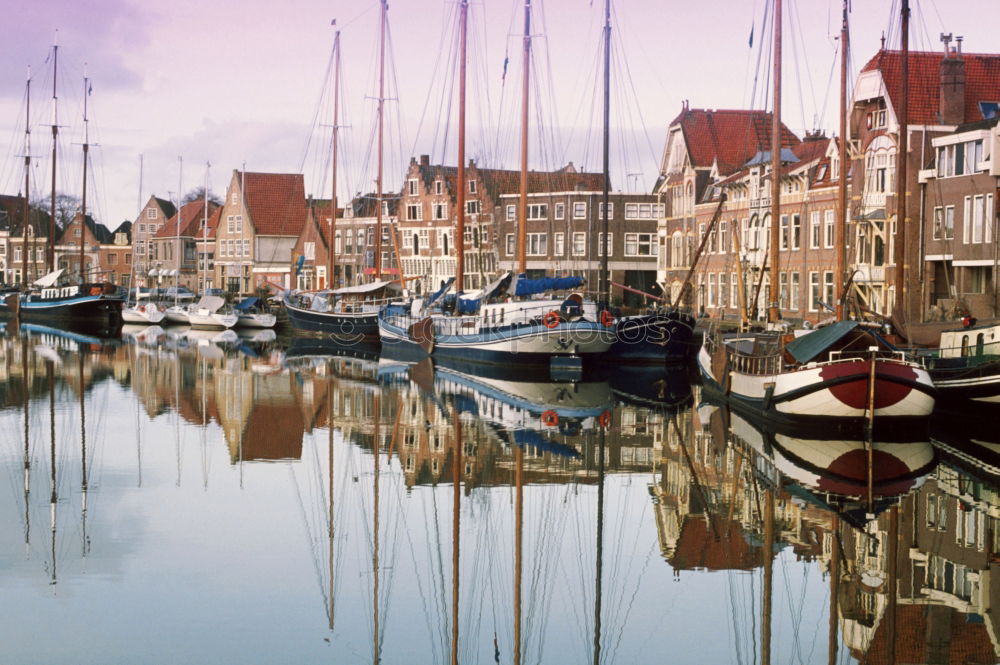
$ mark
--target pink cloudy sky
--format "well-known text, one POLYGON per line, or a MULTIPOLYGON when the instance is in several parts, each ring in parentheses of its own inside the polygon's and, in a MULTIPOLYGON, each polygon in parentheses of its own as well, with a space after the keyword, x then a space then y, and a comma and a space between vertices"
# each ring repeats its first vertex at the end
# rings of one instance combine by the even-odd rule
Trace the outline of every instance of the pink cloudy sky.
MULTIPOLYGON (((32 117, 35 197, 48 193, 52 75, 46 62, 55 29, 59 29, 61 157, 59 190, 79 194, 83 63, 94 82, 90 104, 95 178, 88 195, 97 218, 112 227, 135 216, 140 195, 139 154, 144 159, 141 199, 201 185, 209 160, 212 190, 222 193, 233 169, 304 173, 307 192, 329 197, 326 170, 329 112, 323 84, 333 41, 332 17, 342 31, 346 120, 340 196, 373 187, 372 126, 378 4, 376 0, 228 0, 151 3, 140 0, 43 0, 4 13, 8 20, 0 46, 0 193, 17 194, 23 183, 24 79, 28 65, 33 71, 32 117), (185 160, 180 184, 178 156, 185 160)), ((649 189, 655 179, 666 126, 687 98, 693 107, 724 108, 761 107, 767 73, 762 65, 755 97, 752 92, 766 0, 616 0, 615 38, 618 57, 612 181, 618 189, 649 189), (747 48, 752 24, 756 48, 747 48)), ((600 168, 595 120, 601 0, 535 0, 536 68, 532 122, 547 128, 533 133, 532 168, 551 168, 570 161, 594 171, 600 168)), ((395 0, 389 13, 396 86, 387 94, 386 190, 396 189, 410 155, 430 152, 434 160, 454 164, 455 111, 442 101, 452 94, 451 46, 456 5, 450 0, 395 0)), ((470 125, 467 155, 490 167, 517 168, 517 107, 520 82, 521 5, 513 0, 479 0, 471 8, 470 125), (510 55, 506 87, 501 84, 504 58, 510 55)), ((831 78, 839 24, 840 0, 786 0, 784 117, 794 131, 835 128, 836 77, 831 78)), ((966 52, 1000 52, 1000 4, 994 0, 915 0, 911 49, 937 50, 941 31, 964 35, 966 52)), ((876 51, 898 3, 888 0, 854 2, 851 51, 855 72, 876 51)), ((889 45, 898 44, 898 34, 889 33, 889 45)))

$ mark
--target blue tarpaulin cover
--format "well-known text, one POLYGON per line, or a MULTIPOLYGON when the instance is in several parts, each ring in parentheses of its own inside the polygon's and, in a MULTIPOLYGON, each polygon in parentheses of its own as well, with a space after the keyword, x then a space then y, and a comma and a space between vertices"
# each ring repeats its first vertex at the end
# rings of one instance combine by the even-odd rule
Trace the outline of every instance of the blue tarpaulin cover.
POLYGON ((515 296, 527 296, 552 290, 566 290, 579 287, 584 284, 583 278, 574 276, 568 277, 550 277, 535 279, 528 279, 519 275, 516 284, 515 296))
POLYGON ((512 432, 515 444, 522 448, 529 446, 533 446, 540 450, 548 451, 561 456, 579 458, 581 457, 580 453, 573 447, 547 439, 535 430, 517 429, 512 432))
POLYGON ((245 312, 257 307, 260 301, 257 297, 248 297, 237 304, 235 307, 236 310, 245 312))

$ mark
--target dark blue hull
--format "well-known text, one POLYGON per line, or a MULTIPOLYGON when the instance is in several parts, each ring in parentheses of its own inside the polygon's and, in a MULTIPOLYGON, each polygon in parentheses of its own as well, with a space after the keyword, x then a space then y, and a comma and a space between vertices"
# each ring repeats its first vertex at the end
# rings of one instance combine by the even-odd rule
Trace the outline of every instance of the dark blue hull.
POLYGON ((378 339, 378 330, 377 313, 372 312, 356 313, 321 312, 307 309, 294 304, 287 297, 284 302, 289 321, 293 328, 298 331, 318 335, 326 335, 345 340, 360 340, 366 338, 378 339))
POLYGON ((624 317, 616 323, 616 340, 609 350, 601 356, 602 360, 619 363, 654 364, 687 362, 693 357, 698 347, 694 340, 695 318, 689 314, 674 311, 624 317))

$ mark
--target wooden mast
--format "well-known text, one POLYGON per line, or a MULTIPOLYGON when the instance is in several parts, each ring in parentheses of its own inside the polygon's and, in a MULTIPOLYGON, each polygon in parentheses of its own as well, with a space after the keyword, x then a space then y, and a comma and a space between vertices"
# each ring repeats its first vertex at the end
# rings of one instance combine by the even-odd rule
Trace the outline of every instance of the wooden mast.
POLYGON ((768 299, 768 323, 776 323, 780 318, 780 297, 778 271, 780 238, 780 195, 781 173, 781 86, 782 37, 781 33, 782 23, 782 0, 775 0, 774 15, 774 48, 773 77, 774 81, 771 147, 771 214, 769 262, 770 260, 768 299))
POLYGON ((831 522, 831 553, 829 573, 830 577, 830 594, 828 636, 828 665, 836 665, 839 639, 838 634, 839 606, 840 548, 839 542, 840 522, 839 517, 834 513, 831 522))
MULTIPOLYGON (((459 29, 459 77, 458 124, 458 152, 456 176, 456 222, 455 229, 456 237, 454 243, 456 257, 455 280, 454 291, 459 294, 464 291, 464 266, 465 198, 466 185, 465 180, 465 147, 467 35, 468 0, 460 0, 459 29)), ((456 313, 460 310, 456 306, 456 313)))
POLYGON ((382 234, 383 163, 384 137, 384 107, 385 37, 388 5, 386 0, 381 0, 380 6, 379 74, 379 93, 377 103, 377 144, 378 158, 377 162, 376 199, 376 221, 374 271, 374 281, 380 280, 382 276, 381 254, 382 234))
POLYGON ((373 553, 372 557, 373 575, 373 665, 377 665, 380 661, 379 634, 379 489, 380 457, 380 434, 379 430, 380 412, 380 397, 377 392, 373 397, 374 426, 373 449, 373 553))
POLYGON ((774 528, 774 493, 772 489, 766 489, 764 499, 763 550, 764 560, 763 564, 762 613, 761 665, 769 665, 771 658, 771 627, 773 572, 773 552, 775 539, 774 528))
POLYGON ((27 284, 28 267, 27 248, 28 230, 30 223, 30 167, 31 163, 30 148, 30 102, 31 74, 29 66, 26 84, 26 98, 25 117, 26 121, 25 130, 25 153, 24 157, 25 175, 22 239, 22 284, 27 284))
POLYGON ((337 208, 338 143, 339 119, 339 98, 340 60, 340 33, 338 29, 335 34, 334 47, 334 68, 333 101, 333 122, 331 146, 331 220, 329 229, 328 248, 328 272, 327 280, 328 288, 337 288, 335 277, 336 259, 335 232, 337 208))
POLYGON ((599 665, 601 653, 602 607, 603 548, 604 542, 604 506, 606 435, 605 427, 599 430, 598 461, 597 512, 596 537, 594 627, 593 644, 593 665, 599 665))
MULTIPOLYGON (((204 256, 204 261, 206 273, 208 264, 207 255, 207 242, 208 224, 209 184, 210 162, 206 161, 206 168, 203 203, 202 236, 203 240, 201 256, 204 256)), ((201 284, 199 290, 202 295, 207 291, 207 280, 205 275, 202 275, 199 280, 201 284)), ((201 272, 201 259, 198 264, 199 275, 201 272)))
POLYGON ((54 265, 54 251, 56 204, 57 149, 58 137, 58 115, 57 78, 58 44, 53 43, 53 85, 52 98, 53 102, 52 119, 52 155, 51 186, 50 217, 48 239, 46 247, 46 272, 52 272, 54 265))
POLYGON ((521 642, 522 614, 521 610, 523 534, 523 449, 514 442, 515 466, 515 539, 514 556, 515 560, 514 581, 514 648, 513 661, 514 665, 521 665, 521 642))
MULTIPOLYGON (((909 255, 907 248, 907 229, 908 225, 906 191, 907 185, 908 127, 909 38, 908 34, 910 10, 908 0, 903 0, 901 8, 901 75, 902 79, 898 121, 899 127, 896 156, 896 231, 893 255, 895 266, 893 283, 895 287, 894 317, 905 324, 908 316, 907 307, 909 299, 905 289, 909 255)), ((891 233, 891 226, 887 231, 891 233)))
POLYGON ((85 281, 85 250, 87 203, 87 183, 89 152, 89 138, 88 133, 89 129, 88 116, 89 80, 85 74, 84 81, 84 92, 83 115, 84 130, 83 155, 83 180, 81 204, 80 236, 79 249, 79 281, 82 285, 85 281))
POLYGON ((601 226, 602 230, 600 256, 599 295, 600 300, 604 307, 610 306, 610 283, 608 248, 609 242, 609 147, 610 121, 610 46, 611 34, 610 11, 610 0, 605 0, 603 36, 604 80, 602 158, 603 174, 601 226))
POLYGON ((847 283, 846 266, 846 234, 848 219, 847 194, 847 177, 848 173, 847 162, 847 143, 849 139, 847 125, 847 111, 848 103, 847 90, 849 41, 848 0, 843 0, 842 21, 840 40, 841 55, 840 70, 840 103, 838 149, 839 172, 838 177, 838 217, 835 229, 836 263, 835 275, 836 279, 835 286, 837 290, 835 301, 835 309, 837 321, 844 320, 844 304, 846 296, 845 289, 847 283))
POLYGON ((522 94, 521 119, 521 158, 518 217, 519 221, 518 232, 518 273, 526 273, 527 268, 526 251, 527 234, 526 230, 527 212, 528 176, 528 132, 529 110, 529 87, 531 52, 531 35, 530 31, 531 11, 531 0, 525 0, 524 19, 522 94))

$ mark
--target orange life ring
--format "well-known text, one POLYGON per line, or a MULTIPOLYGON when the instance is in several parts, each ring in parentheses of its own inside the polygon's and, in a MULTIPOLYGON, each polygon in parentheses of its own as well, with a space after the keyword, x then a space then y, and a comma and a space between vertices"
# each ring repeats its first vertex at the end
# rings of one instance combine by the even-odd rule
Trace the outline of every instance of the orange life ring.
POLYGON ((92 296, 97 296, 101 295, 102 291, 101 287, 97 286, 91 287, 90 294, 92 296))
POLYGON ((559 316, 557 312, 553 311, 549 311, 549 312, 545 314, 542 320, 543 323, 546 327, 551 329, 556 327, 559 323, 559 316))
POLYGON ((601 311, 599 319, 601 324, 607 327, 609 327, 613 324, 614 318, 610 310, 605 309, 601 311))
POLYGON ((598 424, 603 428, 607 428, 611 421, 611 415, 610 411, 606 410, 598 417, 598 424))
POLYGON ((544 426, 552 427, 558 425, 558 414, 553 410, 548 410, 543 413, 541 417, 541 421, 544 426))

